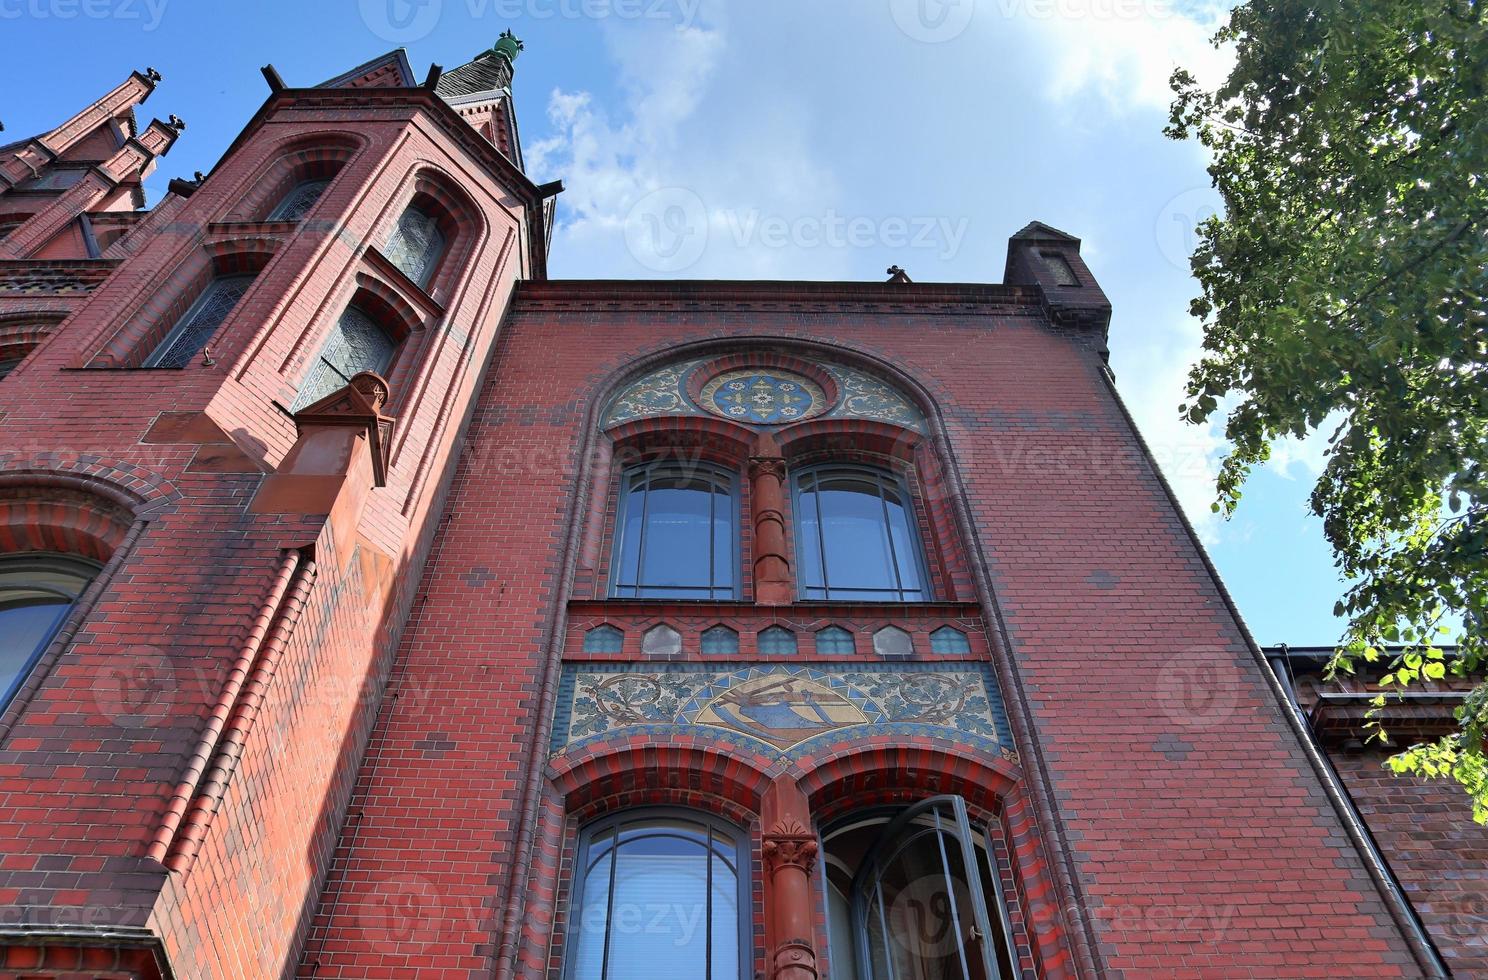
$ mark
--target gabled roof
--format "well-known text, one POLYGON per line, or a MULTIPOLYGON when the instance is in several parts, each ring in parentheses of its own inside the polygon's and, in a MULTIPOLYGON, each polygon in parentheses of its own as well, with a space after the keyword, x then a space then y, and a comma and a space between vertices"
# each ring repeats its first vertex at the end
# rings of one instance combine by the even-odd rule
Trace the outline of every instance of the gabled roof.
POLYGON ((412 87, 417 84, 404 48, 398 48, 370 60, 314 87, 321 88, 395 87, 412 87))
POLYGON ((1079 239, 1060 230, 1039 221, 1033 221, 1011 236, 1011 240, 1050 240, 1067 242, 1079 244, 1079 239))

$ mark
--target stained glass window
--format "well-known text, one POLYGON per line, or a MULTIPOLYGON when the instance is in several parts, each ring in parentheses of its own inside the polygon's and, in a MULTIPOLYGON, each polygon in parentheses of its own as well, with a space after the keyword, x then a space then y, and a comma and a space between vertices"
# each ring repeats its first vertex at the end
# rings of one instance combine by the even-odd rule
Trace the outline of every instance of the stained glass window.
POLYGON ((570 934, 566 949, 566 980, 737 980, 749 976, 750 958, 747 867, 741 834, 734 828, 705 815, 686 813, 625 813, 588 828, 581 839, 569 915, 570 934))
POLYGON ((227 318, 253 282, 253 275, 221 276, 213 280, 143 364, 147 367, 185 367, 204 347, 227 318))
POLYGON ((771 626, 760 632, 757 637, 757 645, 759 654, 793 656, 798 652, 796 636, 792 631, 780 626, 771 626))
POLYGON ((969 641, 966 634, 952 627, 946 626, 938 629, 931 633, 930 637, 931 651, 936 654, 949 655, 967 655, 971 653, 969 641))
POLYGON ((825 466, 806 470, 795 475, 797 548, 801 595, 804 599, 915 602, 929 599, 908 493, 899 479, 888 472, 863 467, 825 466))
POLYGON ((391 362, 396 346, 395 342, 369 314, 352 305, 342 314, 316 359, 292 407, 296 412, 347 385, 354 375, 361 372, 384 373, 391 362))
POLYGON ((97 563, 72 556, 44 553, 8 555, 0 559, 0 710, 6 705, 18 690, 79 596, 101 568, 97 563))
POLYGON ((739 650, 739 634, 730 628, 721 625, 710 628, 703 632, 701 639, 701 652, 706 655, 722 655, 737 654, 739 650))
POLYGON ((623 647, 623 631, 611 626, 603 625, 589 630, 585 635, 583 643, 583 652, 590 653, 620 653, 623 647))
POLYGON ((855 652, 855 645, 853 636, 848 630, 834 626, 822 630, 816 634, 816 649, 818 654, 851 654, 855 652))
POLYGON ((386 257, 411 280, 422 287, 427 286, 446 247, 446 240, 433 216, 417 208, 410 207, 402 214, 386 248, 386 257))
POLYGON ((737 511, 734 475, 705 466, 659 463, 635 468, 625 474, 616 525, 611 594, 618 598, 731 599, 736 595, 737 561, 737 511))
POLYGON ((298 221, 311 209, 331 182, 329 178, 303 181, 290 190, 268 216, 266 220, 273 221, 298 221))

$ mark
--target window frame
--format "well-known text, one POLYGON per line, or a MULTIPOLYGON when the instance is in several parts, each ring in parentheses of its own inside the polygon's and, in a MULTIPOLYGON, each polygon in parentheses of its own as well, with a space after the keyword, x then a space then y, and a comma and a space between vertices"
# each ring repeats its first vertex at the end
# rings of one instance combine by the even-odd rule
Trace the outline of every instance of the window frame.
MULTIPOLYGON (((755 955, 753 940, 753 911, 754 864, 751 839, 748 832, 730 821, 701 810, 664 806, 630 808, 606 815, 583 826, 579 831, 569 881, 561 976, 565 980, 577 980, 579 942, 582 928, 584 893, 591 846, 599 835, 612 829, 617 839, 627 824, 685 820, 702 825, 709 830, 709 875, 711 879, 711 851, 715 834, 731 841, 734 847, 737 887, 738 968, 740 980, 752 977, 755 955)), ((609 925, 613 920, 614 884, 614 859, 612 855, 610 880, 606 903, 606 949, 601 955, 601 976, 609 980, 608 945, 609 925)), ((709 897, 706 928, 711 940, 712 890, 709 886, 707 893, 709 897)), ((728 980, 732 978, 708 977, 707 980, 728 980)), ((620 844, 617 840, 613 854, 618 853, 620 844)), ((707 972, 712 973, 711 955, 707 972)))
MULTIPOLYGON (((612 537, 605 594, 607 599, 615 601, 704 602, 737 602, 744 595, 741 565, 742 548, 741 485, 739 473, 727 467, 707 462, 679 462, 667 459, 656 459, 625 468, 620 475, 619 490, 612 516, 612 537), (709 569, 710 579, 707 586, 648 586, 640 582, 622 584, 622 556, 625 545, 625 517, 634 479, 639 473, 671 470, 682 476, 695 478, 700 474, 710 474, 718 481, 716 485, 726 488, 729 499, 728 519, 731 526, 729 563, 732 584, 725 595, 718 594, 726 590, 712 584, 712 576, 717 566, 716 557, 710 553, 709 569), (687 597, 641 595, 648 588, 695 592, 700 595, 687 597)), ((635 577, 640 579, 645 562, 646 520, 647 509, 643 504, 635 577)), ((716 534, 710 530, 710 550, 716 534)), ((717 520, 710 509, 710 522, 717 520)))
POLYGON ((917 501, 907 480, 896 469, 866 464, 826 460, 792 470, 790 475, 791 525, 794 547, 796 594, 798 601, 817 603, 875 603, 922 604, 936 601, 924 540, 920 532, 917 501), (851 592, 882 591, 885 598, 865 598, 860 595, 835 599, 827 573, 827 558, 819 504, 817 511, 817 544, 821 562, 821 587, 807 585, 807 564, 802 520, 807 512, 802 500, 803 493, 816 491, 802 489, 802 479, 815 478, 819 482, 822 473, 865 475, 874 477, 879 486, 879 498, 884 514, 884 527, 887 533, 889 526, 884 490, 885 484, 897 490, 902 498, 913 563, 922 584, 916 591, 903 588, 901 572, 891 534, 887 534, 892 558, 896 559, 893 569, 898 588, 892 590, 838 589, 851 592), (920 598, 905 598, 904 594, 910 591, 920 592, 920 598), (813 589, 824 592, 824 596, 812 596, 807 593, 813 589))
MULTIPOLYGON (((884 820, 878 827, 874 844, 864 853, 854 875, 846 898, 849 904, 849 926, 857 968, 871 976, 873 960, 866 918, 870 910, 866 907, 875 881, 880 881, 888 867, 910 843, 904 832, 927 813, 936 815, 936 826, 932 832, 940 836, 943 872, 949 876, 949 864, 945 855, 945 837, 952 837, 959 851, 968 896, 973 904, 969 918, 987 940, 981 944, 983 974, 991 980, 1006 980, 999 960, 1006 957, 1014 978, 1018 975, 1019 963, 1016 943, 998 866, 991 825, 974 826, 964 797, 956 794, 937 794, 895 808, 878 807, 846 815, 833 822, 833 827, 841 827, 857 821, 884 820), (997 948, 991 917, 997 915, 1002 939, 1002 949, 997 948), (986 895, 981 879, 985 870, 993 894, 986 895), (941 817, 948 818, 948 827, 940 827, 941 817)), ((820 859, 823 876, 823 901, 830 901, 825 875, 833 828, 828 826, 821 831, 822 848, 820 859)), ((963 961, 972 975, 964 943, 960 947, 963 961)))
POLYGON ((451 220, 437 208, 431 208, 419 201, 417 195, 399 213, 381 248, 381 253, 388 262, 423 292, 428 293, 453 249, 455 238, 450 229, 451 220), (393 243, 404 235, 403 224, 404 219, 410 211, 419 213, 429 222, 433 230, 439 237, 439 249, 432 259, 426 253, 423 257, 424 264, 417 276, 411 274, 399 264, 393 253, 393 243))
POLYGON ((31 591, 51 594, 68 600, 65 607, 30 653, 26 655, 12 680, 0 688, 0 712, 5 711, 12 703, 86 591, 103 571, 104 565, 96 560, 77 555, 59 552, 23 551, 0 555, 0 608, 9 604, 4 595, 15 584, 4 580, 7 575, 30 568, 50 568, 55 571, 75 575, 80 582, 75 594, 71 595, 51 584, 38 584, 29 587, 31 591), (81 574, 84 569, 92 571, 85 577, 81 574))
POLYGON ((141 363, 144 368, 182 369, 190 365, 193 359, 210 344, 224 325, 236 311, 252 287, 257 277, 256 273, 214 274, 192 303, 165 334, 141 363), (232 305, 204 339, 180 365, 164 365, 160 363, 179 339, 187 330, 196 314, 213 299, 213 292, 239 280, 244 283, 244 288, 232 305))
POLYGON ((342 327, 343 320, 354 311, 368 321, 385 336, 390 343, 386 363, 372 372, 386 378, 398 360, 407 337, 389 328, 385 318, 353 300, 344 307, 313 356, 304 372, 295 396, 290 406, 291 413, 298 412, 324 398, 350 383, 351 378, 343 375, 341 370, 326 358, 326 352, 342 327), (317 376, 322 366, 343 379, 341 387, 330 389, 318 397, 306 399, 305 394, 312 379, 317 376))
POLYGON ((307 217, 316 207, 329 189, 335 178, 334 174, 328 177, 307 177, 298 181, 283 194, 264 219, 265 222, 283 221, 297 223, 307 217), (313 184, 321 184, 319 192, 298 217, 285 217, 284 213, 288 207, 305 188, 313 184))

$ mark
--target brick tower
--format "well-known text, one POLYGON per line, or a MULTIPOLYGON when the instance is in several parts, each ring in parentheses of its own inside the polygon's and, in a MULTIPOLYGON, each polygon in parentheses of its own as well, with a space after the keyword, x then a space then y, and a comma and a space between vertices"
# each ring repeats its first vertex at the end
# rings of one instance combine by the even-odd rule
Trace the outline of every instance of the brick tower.
POLYGON ((52 132, 0 148, 0 627, 0 974, 33 978, 561 978, 565 980, 1438 975, 1441 961, 1241 621, 1115 393, 1105 359, 1110 307, 1072 236, 1034 221, 1011 238, 1002 284, 879 282, 555 281, 545 271, 554 194, 525 176, 509 90, 521 43, 508 33, 467 64, 417 80, 400 50, 303 89, 264 69, 271 94, 214 168, 142 211, 140 181, 183 128, 133 116, 161 77, 148 69, 52 132))

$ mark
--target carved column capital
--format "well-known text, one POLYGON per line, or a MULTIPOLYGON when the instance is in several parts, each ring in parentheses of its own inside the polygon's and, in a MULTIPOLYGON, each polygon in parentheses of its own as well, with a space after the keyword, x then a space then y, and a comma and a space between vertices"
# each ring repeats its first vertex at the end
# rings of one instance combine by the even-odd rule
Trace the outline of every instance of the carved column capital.
POLYGON ((792 821, 777 825, 764 835, 762 845, 764 859, 767 870, 772 874, 786 868, 798 869, 809 876, 814 866, 819 847, 816 836, 803 826, 792 821))
POLYGON ((762 476, 771 476, 779 480, 784 481, 786 474, 785 460, 778 456, 751 456, 749 460, 750 473, 751 477, 756 479, 762 476))

